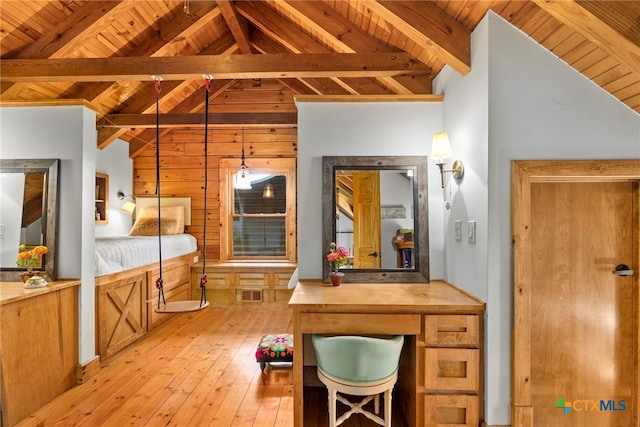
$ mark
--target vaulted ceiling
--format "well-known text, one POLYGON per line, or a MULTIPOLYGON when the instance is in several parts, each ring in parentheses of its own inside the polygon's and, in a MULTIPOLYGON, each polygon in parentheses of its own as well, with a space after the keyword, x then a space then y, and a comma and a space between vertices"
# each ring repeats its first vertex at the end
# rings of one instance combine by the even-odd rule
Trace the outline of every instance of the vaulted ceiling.
POLYGON ((23 1, 0 1, 0 100, 4 106, 19 103, 61 104, 82 98, 98 111, 98 147, 104 147, 117 138, 130 142, 131 157, 156 139, 156 105, 163 134, 174 128, 202 128, 206 99, 209 103, 208 124, 216 126, 297 127, 294 97, 323 95, 329 99, 359 98, 374 99, 422 99, 432 94, 432 80, 447 64, 462 75, 470 72, 470 34, 489 10, 506 19, 636 112, 640 113, 640 1, 578 1, 568 0, 486 1, 330 0, 200 1, 134 0, 112 1, 81 0, 23 1))

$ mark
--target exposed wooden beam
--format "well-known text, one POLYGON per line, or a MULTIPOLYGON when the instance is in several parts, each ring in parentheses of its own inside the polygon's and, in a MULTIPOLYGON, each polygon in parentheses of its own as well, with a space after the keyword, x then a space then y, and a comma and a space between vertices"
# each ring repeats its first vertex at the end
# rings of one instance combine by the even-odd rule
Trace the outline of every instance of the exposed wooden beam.
POLYGON ((640 72, 640 47, 613 28, 590 10, 595 7, 588 2, 578 2, 571 0, 534 0, 536 4, 561 22, 579 33, 584 37, 598 46, 614 58, 630 67, 636 72, 640 72))
MULTIPOLYGON (((231 125, 236 126, 240 125, 265 126, 297 125, 297 113, 208 113, 208 123, 211 125, 231 125)), ((108 114, 97 122, 97 128, 113 127, 118 128, 154 128, 156 125, 156 114, 108 114)), ((159 128, 187 126, 192 127, 203 127, 205 124, 205 118, 203 114, 190 113, 169 113, 159 115, 159 128)))
MULTIPOLYGON (((307 27, 320 34, 335 46, 335 51, 342 53, 371 52, 387 52, 391 51, 389 47, 371 36, 326 3, 322 2, 311 2, 286 0, 275 4, 297 18, 307 27)), ((403 81, 396 78, 383 77, 379 78, 386 86, 391 87, 398 94, 430 93, 432 85, 430 77, 426 76, 421 78, 425 80, 421 86, 413 84, 411 88, 404 86, 403 81)))
POLYGON ((245 18, 244 18, 238 14, 232 1, 228 0, 217 0, 217 4, 227 25, 234 37, 239 47, 240 52, 244 54, 248 54, 252 53, 249 39, 248 24, 245 18))
POLYGON ((150 81, 153 75, 159 75, 165 80, 186 80, 201 79, 203 73, 211 73, 215 78, 226 79, 270 78, 402 76, 403 75, 426 74, 430 72, 430 68, 405 53, 360 53, 358 54, 280 54, 258 55, 232 55, 228 56, 206 55, 166 57, 158 58, 128 57, 59 59, 17 59, 3 60, 0 64, 1 81, 19 82, 84 81, 84 82, 129 80, 150 81))
MULTIPOLYGON (((243 2, 237 6, 239 12, 251 22, 260 32, 276 42, 286 50, 279 48, 267 51, 269 54, 291 52, 298 54, 320 54, 343 53, 354 53, 353 51, 345 52, 333 52, 310 35, 276 12, 263 2, 243 2)), ((307 78, 306 83, 315 91, 328 94, 333 93, 358 94, 371 92, 376 93, 393 93, 378 83, 373 78, 365 79, 355 79, 345 76, 339 77, 330 77, 333 82, 321 81, 314 81, 307 78), (322 87, 332 90, 332 92, 323 91, 322 87)))
POLYGON ((425 48, 430 50, 444 62, 460 73, 465 75, 471 70, 470 57, 470 49, 471 31, 433 3, 428 1, 421 1, 365 0, 364 4, 375 13, 379 15, 393 26, 425 48))

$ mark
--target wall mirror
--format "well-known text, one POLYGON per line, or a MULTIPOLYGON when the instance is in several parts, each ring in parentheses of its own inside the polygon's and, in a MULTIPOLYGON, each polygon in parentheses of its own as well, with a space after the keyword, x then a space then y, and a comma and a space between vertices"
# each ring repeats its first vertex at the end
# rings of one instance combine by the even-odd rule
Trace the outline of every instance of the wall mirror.
MULTIPOLYGON (((323 253, 327 254, 331 241, 349 250, 348 264, 339 270, 345 273, 344 282, 429 282, 428 247, 427 156, 377 156, 358 157, 324 156, 323 161, 322 199, 323 253)), ((323 264, 323 279, 327 280, 330 268, 325 258, 323 264)))
POLYGON ((0 207, 0 237, 2 241, 0 248, 0 281, 18 281, 17 272, 25 270, 16 266, 16 259, 20 244, 24 244, 29 248, 38 245, 46 245, 49 252, 42 256, 34 271, 46 273, 47 280, 56 280, 55 254, 56 248, 57 201, 58 189, 59 159, 26 159, 22 160, 0 159, 0 196, 2 200, 0 207))

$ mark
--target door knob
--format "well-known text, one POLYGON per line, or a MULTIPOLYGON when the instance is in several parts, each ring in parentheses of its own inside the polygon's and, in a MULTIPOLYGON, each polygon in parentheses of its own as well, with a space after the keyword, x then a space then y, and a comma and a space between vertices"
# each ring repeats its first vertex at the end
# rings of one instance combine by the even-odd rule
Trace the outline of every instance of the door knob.
POLYGON ((368 256, 377 257, 378 257, 378 253, 376 250, 375 252, 368 254, 368 256))
POLYGON ((634 270, 629 268, 627 265, 623 264, 618 264, 615 269, 612 273, 619 276, 633 276, 634 274, 634 270))

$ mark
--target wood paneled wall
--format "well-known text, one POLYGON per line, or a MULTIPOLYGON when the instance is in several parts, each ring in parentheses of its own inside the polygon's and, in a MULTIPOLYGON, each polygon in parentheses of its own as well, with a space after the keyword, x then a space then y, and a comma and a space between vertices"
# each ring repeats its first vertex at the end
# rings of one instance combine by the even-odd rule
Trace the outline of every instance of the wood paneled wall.
MULTIPOLYGON (((160 137, 160 192, 162 197, 185 196, 192 198, 192 224, 185 228, 185 232, 194 235, 198 241, 198 248, 202 250, 204 242, 204 129, 174 129, 168 135, 160 137)), ((207 236, 206 243, 207 259, 220 260, 220 218, 219 159, 224 158, 237 158, 238 168, 241 163, 242 137, 242 128, 216 128, 210 127, 208 133, 208 179, 206 220, 207 224, 207 236)), ((251 158, 297 157, 297 128, 244 128, 245 161, 247 166, 251 170, 251 158)), ((155 145, 149 145, 147 149, 133 159, 133 192, 134 196, 156 195, 156 162, 155 145)))

